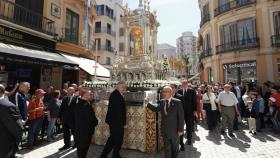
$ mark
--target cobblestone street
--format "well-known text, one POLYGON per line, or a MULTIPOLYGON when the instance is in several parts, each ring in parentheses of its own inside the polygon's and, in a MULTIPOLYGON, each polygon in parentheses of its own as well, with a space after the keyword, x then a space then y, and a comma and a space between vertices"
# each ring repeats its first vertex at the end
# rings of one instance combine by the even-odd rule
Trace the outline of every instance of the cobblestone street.
MULTIPOLYGON (((220 136, 217 131, 209 133, 203 126, 199 125, 197 128, 196 135, 192 146, 186 146, 186 152, 179 152, 179 158, 213 158, 211 157, 220 158, 228 158, 232 157, 249 158, 273 158, 279 157, 280 153, 280 138, 279 134, 275 134, 269 131, 264 131, 261 133, 259 133, 255 136, 252 135, 246 130, 235 132, 237 138, 232 138, 225 136, 220 136)), ((76 158, 76 150, 70 150, 63 152, 58 152, 58 148, 63 147, 63 141, 64 140, 60 139, 54 143, 46 144, 31 151, 25 150, 21 151, 25 158, 55 158, 59 157, 64 158, 76 158)), ((150 155, 136 151, 124 150, 121 154, 126 158, 163 158, 163 153, 155 154, 150 154, 150 155)), ((97 146, 91 145, 88 156, 90 158, 98 158, 103 148, 102 146, 97 146)))

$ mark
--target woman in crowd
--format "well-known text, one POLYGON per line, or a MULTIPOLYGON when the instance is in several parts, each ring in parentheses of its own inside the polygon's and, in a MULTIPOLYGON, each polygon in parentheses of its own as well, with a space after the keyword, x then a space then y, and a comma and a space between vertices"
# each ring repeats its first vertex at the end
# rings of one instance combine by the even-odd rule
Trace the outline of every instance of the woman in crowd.
POLYGON ((41 89, 37 89, 35 92, 36 97, 29 102, 28 109, 29 114, 28 117, 29 126, 28 137, 28 148, 31 149, 32 149, 35 144, 37 140, 38 135, 43 122, 44 114, 44 105, 43 100, 45 92, 46 93, 45 91, 41 89))
POLYGON ((59 109, 61 104, 61 101, 59 100, 60 96, 60 92, 59 90, 55 90, 55 91, 51 93, 51 98, 49 104, 47 108, 48 118, 48 120, 49 124, 48 122, 47 135, 47 141, 51 142, 54 141, 53 130, 55 126, 57 116, 58 116, 59 109))
POLYGON ((207 122, 208 128, 211 132, 216 126, 218 121, 218 111, 216 101, 216 96, 213 92, 212 86, 208 85, 210 86, 207 86, 207 91, 202 97, 203 107, 206 112, 207 122))

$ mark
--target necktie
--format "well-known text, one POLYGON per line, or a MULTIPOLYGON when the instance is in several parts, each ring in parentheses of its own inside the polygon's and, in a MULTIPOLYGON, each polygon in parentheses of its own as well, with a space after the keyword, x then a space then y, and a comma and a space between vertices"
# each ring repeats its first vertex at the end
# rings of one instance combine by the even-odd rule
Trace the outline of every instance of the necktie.
POLYGON ((187 90, 185 88, 184 93, 184 97, 188 96, 187 95, 187 90))
POLYGON ((169 105, 169 101, 168 100, 164 101, 166 102, 165 106, 166 104, 166 112, 168 112, 170 106, 169 105))

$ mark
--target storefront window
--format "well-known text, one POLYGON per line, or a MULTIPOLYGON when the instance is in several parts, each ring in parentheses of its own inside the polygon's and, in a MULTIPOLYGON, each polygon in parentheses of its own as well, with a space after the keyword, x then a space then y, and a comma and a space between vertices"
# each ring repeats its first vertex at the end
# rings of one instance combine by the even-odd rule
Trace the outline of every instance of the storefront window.
POLYGON ((277 59, 278 73, 278 81, 280 81, 280 59, 277 59))
POLYGON ((255 81, 257 80, 256 71, 256 61, 245 61, 247 62, 242 62, 225 64, 223 65, 224 75, 224 81, 226 82, 230 82, 230 81, 234 82, 249 81, 255 81))

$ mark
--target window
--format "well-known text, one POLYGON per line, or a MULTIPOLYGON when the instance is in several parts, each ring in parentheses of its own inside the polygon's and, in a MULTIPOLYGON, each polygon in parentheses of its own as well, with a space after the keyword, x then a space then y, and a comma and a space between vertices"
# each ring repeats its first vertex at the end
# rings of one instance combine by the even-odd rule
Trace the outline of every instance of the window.
POLYGON ((75 13, 68 9, 67 8, 66 14, 66 18, 65 35, 65 41, 68 42, 76 44, 78 44, 79 27, 79 15, 75 13))
POLYGON ((110 40, 106 40, 106 50, 110 51, 111 49, 111 41, 110 40))
POLYGON ((121 37, 124 36, 124 28, 120 28, 119 33, 119 34, 121 37))
POLYGON ((106 65, 111 65, 111 58, 110 57, 106 57, 106 65))
POLYGON ((119 43, 119 51, 124 51, 124 43, 119 43))
POLYGON ((105 15, 104 14, 104 5, 97 5, 96 8, 96 12, 97 16, 105 15))
POLYGON ((211 42, 210 37, 210 33, 209 33, 205 36, 204 49, 204 50, 208 50, 211 49, 211 42))
POLYGON ((111 24, 107 24, 107 33, 111 35, 112 31, 111 28, 112 30, 111 24))
POLYGON ((101 31, 101 22, 96 22, 95 25, 95 33, 100 33, 101 31))
POLYGON ((248 20, 237 21, 239 22, 229 24, 222 26, 220 30, 221 42, 222 44, 233 45, 238 41, 240 42, 240 44, 250 43, 251 40, 256 41, 254 40, 256 37, 256 33, 255 20, 253 19, 246 19, 248 20))
POLYGON ((274 25, 274 35, 279 36, 280 36, 280 11, 276 12, 273 13, 274 25))

